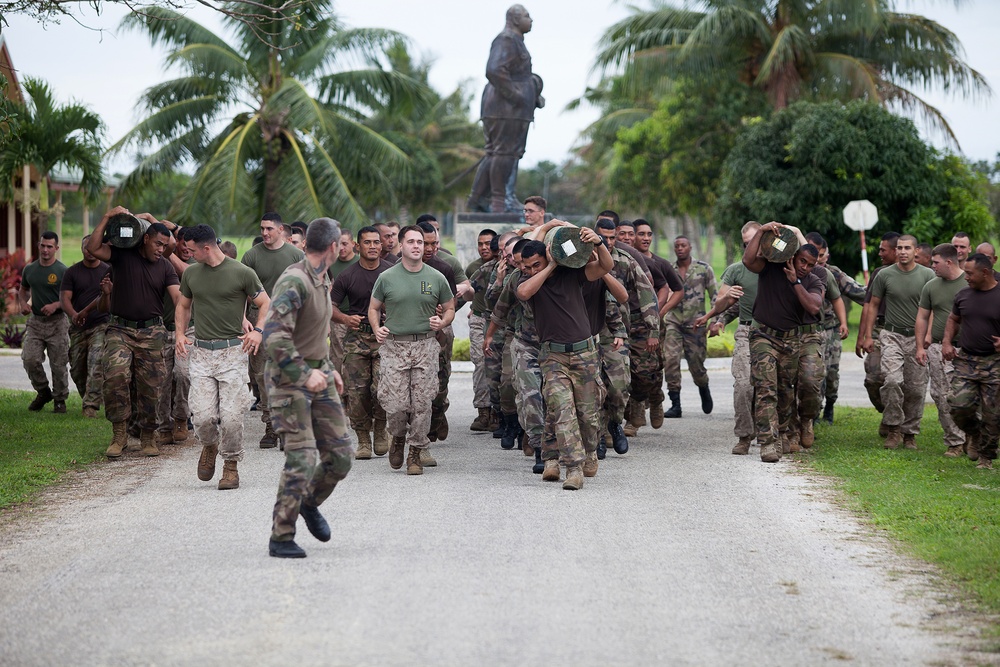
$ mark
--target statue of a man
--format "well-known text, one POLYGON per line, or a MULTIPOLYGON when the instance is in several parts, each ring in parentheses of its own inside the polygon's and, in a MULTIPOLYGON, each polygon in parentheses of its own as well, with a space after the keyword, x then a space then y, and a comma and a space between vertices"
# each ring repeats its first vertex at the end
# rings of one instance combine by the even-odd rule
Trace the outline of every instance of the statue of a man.
POLYGON ((488 82, 482 97, 481 113, 485 138, 485 155, 477 171, 468 203, 471 210, 486 210, 481 200, 488 195, 490 199, 489 211, 505 212, 505 196, 508 189, 513 190, 516 167, 525 150, 528 128, 534 117, 534 109, 544 107, 541 78, 532 73, 530 56, 524 44, 524 34, 531 30, 532 20, 526 9, 520 3, 509 7, 506 16, 506 27, 493 41, 486 70, 488 82))

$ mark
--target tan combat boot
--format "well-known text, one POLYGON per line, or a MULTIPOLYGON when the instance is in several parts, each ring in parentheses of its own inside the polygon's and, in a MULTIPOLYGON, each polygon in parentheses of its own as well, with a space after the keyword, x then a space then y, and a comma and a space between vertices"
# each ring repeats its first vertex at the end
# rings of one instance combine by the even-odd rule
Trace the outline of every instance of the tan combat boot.
POLYGON ((963 445, 957 445, 953 446, 949 446, 943 456, 950 457, 961 457, 963 454, 963 445))
POLYGON ((217 445, 204 445, 198 462, 197 473, 199 479, 203 481, 210 481, 214 476, 218 451, 217 445))
POLYGON ((582 473, 584 477, 596 477, 598 470, 598 459, 597 459, 596 451, 587 454, 586 458, 582 466, 582 473))
POLYGON ((804 419, 800 431, 800 437, 799 441, 802 448, 808 449, 811 448, 815 441, 815 437, 812 420, 810 419, 804 419))
POLYGON ((405 454, 405 437, 393 437, 391 446, 388 455, 389 464, 392 469, 398 469, 402 467, 405 454))
POLYGON ((662 426, 664 418, 663 403, 651 403, 649 410, 649 421, 651 428, 658 429, 662 426))
POLYGON ((421 463, 421 454, 420 449, 416 448, 411 445, 409 448, 406 464, 407 464, 406 473, 408 475, 421 475, 423 471, 423 467, 421 463))
POLYGON ((781 452, 773 441, 772 443, 762 445, 760 449, 761 462, 774 463, 780 461, 781 457, 781 452))
POLYGON ((155 433, 155 437, 154 442, 157 448, 161 446, 166 445, 173 444, 174 442, 173 436, 171 431, 163 431, 157 430, 155 433))
POLYGON ((490 419, 488 425, 487 430, 491 432, 498 430, 500 426, 500 411, 491 408, 490 413, 490 419))
POLYGON ((965 447, 966 455, 970 461, 977 461, 980 457, 978 445, 978 436, 967 434, 966 436, 965 447))
POLYGON ((237 461, 233 460, 226 460, 224 463, 223 473, 218 486, 219 490, 239 489, 239 477, 237 467, 237 461))
POLYGON ((751 446, 751 437, 741 437, 737 443, 732 450, 732 455, 747 455, 751 446))
POLYGON ((155 441, 155 431, 142 430, 140 437, 140 454, 148 457, 159 456, 160 452, 155 441))
POLYGON ((423 467, 436 467, 437 463, 436 459, 431 455, 429 448, 424 448, 420 450, 420 462, 423 467))
POLYGON ((542 477, 543 481, 559 481, 561 474, 560 465, 558 459, 547 459, 544 463, 544 467, 542 477))
POLYGON ((376 456, 383 456, 389 451, 389 439, 387 434, 385 421, 375 420, 373 428, 373 451, 376 456))
POLYGON ((580 490, 583 486, 583 480, 584 476, 580 466, 568 466, 566 477, 562 488, 565 490, 580 490))
POLYGON ((915 450, 917 449, 917 445, 915 441, 915 435, 911 434, 904 434, 903 437, 903 445, 906 449, 915 450))
POLYGON ((355 456, 355 459, 360 460, 369 460, 372 456, 371 434, 369 431, 355 430, 356 435, 358 439, 358 444, 355 456))
POLYGON ((474 432, 484 432, 491 429, 489 428, 490 422, 491 412, 489 408, 478 408, 478 415, 471 424, 470 430, 474 432))
POLYGON ((884 449, 897 449, 903 441, 903 437, 898 428, 889 431, 885 437, 884 444, 884 449))
POLYGON ((127 424, 124 422, 116 422, 112 424, 113 428, 113 438, 106 452, 106 456, 111 459, 120 458, 127 445, 128 440, 127 429, 127 424))
POLYGON ((178 445, 186 443, 190 435, 186 420, 175 420, 172 431, 173 442, 178 445))

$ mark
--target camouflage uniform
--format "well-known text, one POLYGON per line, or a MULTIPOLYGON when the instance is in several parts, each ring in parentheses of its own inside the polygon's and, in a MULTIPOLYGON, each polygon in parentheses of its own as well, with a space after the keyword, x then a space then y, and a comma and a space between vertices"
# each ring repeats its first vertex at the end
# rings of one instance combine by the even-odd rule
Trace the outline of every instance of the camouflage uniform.
POLYGON ((102 403, 102 388, 104 379, 103 358, 104 338, 107 324, 103 323, 84 329, 71 325, 69 331, 70 344, 69 353, 70 374, 83 400, 83 408, 99 409, 102 403))
POLYGON ((514 291, 520 281, 521 273, 515 269, 511 274, 495 304, 491 317, 497 325, 510 324, 515 332, 507 348, 512 367, 516 409, 519 423, 524 430, 532 447, 541 448, 545 423, 546 409, 541 391, 542 377, 539 361, 540 348, 530 303, 522 302, 516 298, 514 291))
MULTIPOLYGON (((826 370, 822 391, 828 405, 835 403, 839 395, 839 370, 843 344, 839 334, 839 322, 836 318, 831 303, 824 301, 824 322, 829 322, 833 326, 828 326, 826 330, 826 339, 823 350, 823 359, 826 370)), ((849 306, 848 299, 862 306, 865 296, 865 288, 857 283, 842 270, 835 266, 827 264, 824 268, 833 275, 844 302, 845 308, 849 306)))
POLYGON ((193 410, 193 419, 196 437, 202 446, 217 446, 219 456, 227 461, 242 461, 244 453, 244 415, 249 408, 250 396, 246 390, 248 379, 246 357, 239 343, 227 348, 212 350, 199 347, 199 341, 195 338, 195 344, 188 348, 190 380, 189 400, 193 410))
POLYGON ((43 366, 47 350, 52 372, 52 397, 57 401, 65 401, 69 393, 69 379, 67 367, 69 362, 69 319, 60 309, 51 315, 47 316, 32 313, 27 321, 22 346, 22 362, 33 387, 37 393, 43 394, 49 391, 49 382, 43 366))
POLYGON ((758 444, 762 447, 774 444, 778 453, 782 451, 782 437, 789 427, 784 417, 792 413, 795 397, 795 388, 798 378, 800 349, 799 344, 799 333, 797 329, 782 333, 762 326, 756 326, 751 330, 749 343, 751 364, 751 377, 755 392, 755 419, 758 444))
MULTIPOLYGON (((613 262, 612 275, 625 287, 626 291, 638 297, 639 310, 626 312, 630 304, 621 304, 622 319, 628 329, 630 370, 630 390, 626 396, 612 398, 612 405, 616 406, 621 402, 622 412, 629 399, 639 402, 648 400, 654 404, 663 402, 662 387, 662 359, 658 350, 648 351, 647 342, 654 338, 660 340, 660 323, 657 298, 651 281, 640 265, 625 252, 615 247, 611 253, 613 262)), ((614 412, 617 417, 617 407, 614 412)))
POLYGON ((333 368, 339 373, 343 373, 343 364, 346 352, 345 345, 345 340, 348 330, 347 325, 336 323, 331 324, 329 355, 333 368))
POLYGON ((398 341, 391 335, 382 345, 380 351, 381 363, 380 372, 383 379, 378 388, 378 398, 387 416, 387 429, 393 437, 406 439, 406 443, 414 448, 426 448, 429 443, 428 434, 430 429, 432 410, 431 406, 438 389, 438 363, 440 352, 440 345, 432 332, 425 338, 412 340, 413 336, 404 336, 398 341))
MULTIPOLYGON (((470 343, 470 358, 474 365, 473 378, 473 404, 475 408, 491 408, 491 403, 489 382, 486 370, 487 360, 482 346, 491 315, 491 310, 478 311, 473 309, 469 317, 470 343)), ((496 260, 491 260, 482 264, 470 277, 470 284, 477 294, 486 290, 488 280, 496 264, 496 260)), ((487 301, 487 307, 491 306, 487 301)))
POLYGON ((290 266, 277 281, 264 330, 264 341, 267 352, 266 379, 275 431, 283 435, 285 446, 285 460, 273 513, 272 541, 287 541, 293 539, 300 507, 317 508, 328 498, 338 482, 344 479, 350 470, 354 454, 343 408, 332 378, 332 364, 321 351, 324 346, 307 323, 319 322, 325 339, 333 307, 329 297, 331 285, 327 272, 315 273, 304 259, 290 266), (313 393, 305 389, 306 380, 314 368, 323 372, 331 380, 322 391, 313 393), (306 345, 314 350, 315 359, 302 358, 306 345))
POLYGON ((750 325, 740 323, 735 332, 735 343, 731 366, 731 370, 734 380, 734 406, 735 418, 734 433, 738 439, 748 438, 752 439, 755 435, 754 418, 754 386, 751 380, 750 340, 750 325))
MULTIPOLYGON (((486 379, 491 407, 499 413, 501 409, 501 402, 507 403, 506 397, 502 398, 501 385, 502 367, 506 338, 505 327, 500 327, 494 336, 491 346, 491 354, 484 359, 484 374, 486 379)), ((485 264, 474 275, 472 282, 477 284, 481 280, 485 280, 486 300, 488 308, 492 312, 503 289, 503 285, 497 285, 497 261, 492 261, 485 264)))
MULTIPOLYGON (((599 435, 599 413, 597 407, 603 400, 604 389, 600 377, 600 363, 596 347, 591 338, 589 348, 578 352, 554 352, 548 343, 542 343, 539 359, 543 380, 542 390, 547 412, 547 418, 554 432, 561 463, 568 467, 581 466, 587 455, 596 451, 599 435)), ((546 441, 543 446, 543 459, 554 458, 552 443, 546 441)))
POLYGON ((617 302, 610 292, 606 292, 606 326, 598 336, 598 349, 601 366, 601 376, 605 391, 601 423, 615 422, 624 423, 626 407, 630 396, 631 378, 630 347, 626 324, 628 316, 627 309, 617 302), (623 345, 616 351, 613 346, 615 337, 622 339, 623 345), (623 312, 626 319, 622 319, 623 312))
POLYGON ((782 419, 787 419, 787 425, 783 424, 782 431, 791 433, 793 440, 801 429, 801 425, 807 421, 811 422, 819 416, 822 406, 821 384, 825 375, 823 352, 825 344, 825 334, 817 324, 803 326, 799 328, 799 357, 794 400, 791 411, 782 419))
POLYGON ((430 430, 439 440, 439 434, 446 432, 446 413, 450 406, 450 402, 448 398, 448 388, 452 369, 451 364, 455 337, 453 327, 449 325, 436 333, 435 337, 439 343, 438 368, 437 372, 438 390, 432 402, 432 412, 430 430))
POLYGON ((372 431, 375 422, 384 423, 386 419, 385 412, 378 400, 378 389, 380 377, 380 346, 371 330, 370 324, 366 321, 362 321, 359 330, 349 329, 344 341, 343 375, 345 394, 354 397, 347 406, 352 428, 357 431, 372 431))
POLYGON ((885 379, 880 391, 884 407, 883 424, 890 429, 898 428, 903 435, 918 435, 928 381, 927 368, 916 363, 916 341, 913 335, 905 335, 884 329, 880 332, 882 370, 885 379))
POLYGON ((991 461, 997 458, 998 437, 1000 439, 1000 354, 977 356, 964 353, 959 350, 953 362, 951 393, 948 397, 951 416, 959 427, 973 438, 980 457, 991 461))
POLYGON ((166 377, 163 348, 166 343, 166 330, 160 317, 145 323, 151 325, 138 328, 123 324, 124 320, 113 316, 105 332, 104 357, 104 368, 105 372, 103 390, 106 417, 111 423, 127 422, 131 415, 130 386, 134 384, 136 390, 137 424, 142 431, 153 431, 156 427, 156 406, 159 391, 166 377))
MULTIPOLYGON (((678 305, 666 314, 664 320, 667 330, 664 339, 665 345, 662 351, 665 381, 669 392, 679 392, 681 387, 681 372, 680 361, 682 353, 687 363, 696 387, 708 387, 709 381, 704 363, 707 356, 707 334, 704 327, 694 328, 693 321, 705 313, 705 297, 707 292, 713 306, 717 295, 717 290, 714 273, 710 265, 704 261, 692 259, 684 278, 684 296, 678 305)), ((679 276, 681 271, 675 262, 679 276)))
POLYGON ((956 424, 950 413, 949 396, 953 385, 954 369, 953 362, 944 360, 942 356, 941 343, 931 343, 927 348, 927 366, 930 383, 930 394, 938 410, 939 422, 942 428, 946 446, 955 450, 960 450, 965 442, 965 434, 956 424))

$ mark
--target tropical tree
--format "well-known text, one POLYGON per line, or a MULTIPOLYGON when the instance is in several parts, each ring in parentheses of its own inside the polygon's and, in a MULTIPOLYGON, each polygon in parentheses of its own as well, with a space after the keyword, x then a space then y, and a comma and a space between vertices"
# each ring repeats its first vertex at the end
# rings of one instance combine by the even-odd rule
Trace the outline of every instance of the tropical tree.
POLYGON ((403 179, 410 163, 403 150, 365 124, 374 112, 387 107, 406 108, 424 96, 426 88, 412 78, 384 67, 384 50, 403 38, 398 33, 377 29, 348 29, 335 17, 331 0, 319 0, 295 7, 295 22, 280 7, 280 0, 267 0, 263 4, 275 7, 273 20, 242 21, 226 17, 231 36, 218 35, 181 14, 161 7, 125 17, 124 27, 144 31, 154 43, 170 47, 167 63, 182 70, 181 77, 147 88, 139 104, 149 115, 111 149, 120 152, 132 146, 146 152, 122 185, 126 194, 150 182, 155 175, 194 163, 195 175, 175 203, 170 215, 181 224, 208 219, 226 225, 245 225, 267 210, 276 210, 290 218, 309 219, 322 215, 333 216, 353 227, 367 219, 356 192, 392 205, 395 185, 403 179), (268 43, 258 39, 259 32, 268 35, 268 43))
POLYGON ((12 194, 14 179, 20 176, 25 165, 33 166, 39 173, 39 211, 44 221, 49 212, 48 178, 57 166, 82 174, 80 186, 88 196, 96 196, 104 182, 101 158, 104 126, 100 117, 86 107, 76 103, 58 104, 49 85, 40 79, 26 76, 23 87, 26 99, 23 103, 8 100, 6 111, 16 117, 16 139, 0 143, 0 194, 9 198, 12 194))
POLYGON ((612 26, 602 37, 596 67, 604 72, 624 73, 631 87, 641 87, 652 71, 672 77, 686 75, 696 79, 721 71, 735 74, 743 84, 764 91, 774 109, 783 109, 796 99, 839 100, 864 99, 918 113, 954 141, 954 135, 941 113, 917 95, 913 88, 927 89, 936 86, 968 96, 991 93, 985 78, 963 61, 963 51, 956 36, 938 23, 918 15, 896 13, 894 0, 695 0, 682 7, 656 0, 651 10, 633 7, 632 15, 612 26))

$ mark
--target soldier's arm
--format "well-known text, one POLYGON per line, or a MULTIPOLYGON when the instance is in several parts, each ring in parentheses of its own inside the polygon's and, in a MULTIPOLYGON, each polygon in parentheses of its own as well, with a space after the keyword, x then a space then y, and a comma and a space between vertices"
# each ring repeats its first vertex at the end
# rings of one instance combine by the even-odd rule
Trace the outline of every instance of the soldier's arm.
POLYGON ((607 288, 608 292, 615 300, 617 304, 624 304, 628 302, 629 296, 627 291, 620 281, 617 280, 612 273, 609 273, 602 277, 602 278, 607 288))
POLYGON ((772 221, 759 228, 744 250, 744 254, 742 260, 743 264, 751 271, 758 274, 762 272, 766 265, 767 261, 760 253, 760 244, 764 232, 769 230, 775 233, 782 228, 780 224, 772 221))
POLYGON ((598 262, 591 262, 586 265, 585 270, 587 279, 593 281, 598 279, 611 271, 614 265, 613 260, 608 249, 602 241, 599 235, 592 229, 584 227, 580 231, 580 237, 581 241, 596 244, 598 262))
POLYGON ((836 273, 838 279, 838 283, 842 296, 845 296, 856 304, 863 305, 865 299, 866 291, 864 287, 859 284, 844 272, 839 269, 836 273))
POLYGON ((704 277, 704 283, 706 292, 710 299, 709 303, 714 304, 717 298, 718 290, 715 276, 712 267, 708 264, 704 277))
POLYGON ((72 290, 60 290, 60 304, 63 311, 69 318, 71 322, 75 320, 79 313, 72 307, 72 290))
POLYGON ((639 300, 641 317, 645 322, 650 332, 650 339, 659 339, 659 312, 658 312, 656 296, 651 283, 646 274, 640 271, 636 271, 636 283, 639 300))
POLYGON ((925 365, 927 356, 925 344, 925 338, 930 327, 931 312, 928 308, 919 307, 915 324, 915 335, 916 359, 921 365, 925 365))
POLYGON ((833 302, 833 308, 839 324, 838 331, 841 340, 846 339, 849 334, 849 329, 847 319, 846 307, 841 297, 837 297, 833 302))
POLYGON ((122 213, 130 213, 125 207, 118 206, 104 213, 105 214, 95 227, 88 241, 87 248, 95 257, 103 261, 110 261, 112 252, 111 247, 108 243, 102 242, 109 221, 112 216, 122 213))
POLYGON ((622 317, 619 303, 609 289, 606 296, 605 317, 605 322, 609 331, 614 338, 618 338, 624 340, 628 338, 628 332, 622 317))
POLYGON ((187 348, 192 344, 186 337, 186 332, 190 321, 191 307, 192 299, 181 294, 176 301, 174 317, 175 325, 175 352, 182 357, 187 357, 187 348))
POLYGON ((447 302, 440 304, 442 308, 442 315, 435 314, 429 318, 431 329, 435 331, 439 331, 452 323, 455 316, 455 298, 451 298, 447 302))
POLYGON ((295 278, 283 276, 275 286, 274 295, 264 323, 263 344, 269 358, 279 370, 283 380, 292 386, 304 388, 312 370, 295 346, 293 336, 297 316, 303 305, 306 292, 304 283, 295 278))
POLYGON ((949 361, 953 360, 957 354, 953 344, 954 337, 957 335, 961 322, 961 316, 953 311, 949 316, 945 326, 945 330, 942 341, 942 354, 943 358, 949 361))

